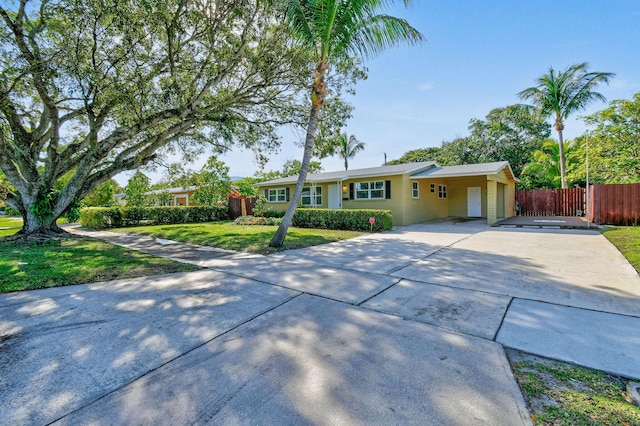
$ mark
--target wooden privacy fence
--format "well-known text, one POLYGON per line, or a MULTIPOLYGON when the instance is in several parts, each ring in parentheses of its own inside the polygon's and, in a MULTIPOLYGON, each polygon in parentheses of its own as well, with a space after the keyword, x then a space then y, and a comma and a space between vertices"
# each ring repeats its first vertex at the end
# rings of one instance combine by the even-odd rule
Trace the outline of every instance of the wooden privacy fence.
POLYGON ((619 184, 597 185, 590 186, 590 207, 589 219, 596 224, 605 224, 625 226, 635 226, 640 225, 640 183, 636 184, 619 184))
POLYGON ((568 188, 564 189, 536 190, 524 190, 516 191, 516 199, 519 205, 520 210, 519 214, 523 216, 580 216, 584 214, 586 203, 586 194, 584 188, 568 188))
POLYGON ((233 197, 229 197, 229 215, 231 219, 246 215, 253 215, 253 211, 257 198, 251 198, 241 197, 237 198, 233 197), (242 207, 244 203, 244 208, 242 207))

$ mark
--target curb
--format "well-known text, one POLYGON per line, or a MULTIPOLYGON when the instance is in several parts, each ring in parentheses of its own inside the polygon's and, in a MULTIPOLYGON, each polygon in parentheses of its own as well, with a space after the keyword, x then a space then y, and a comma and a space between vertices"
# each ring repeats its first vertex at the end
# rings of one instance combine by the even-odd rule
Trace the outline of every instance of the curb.
POLYGON ((640 407, 640 384, 639 382, 635 382, 629 381, 627 384, 626 388, 627 392, 631 398, 634 405, 640 407))

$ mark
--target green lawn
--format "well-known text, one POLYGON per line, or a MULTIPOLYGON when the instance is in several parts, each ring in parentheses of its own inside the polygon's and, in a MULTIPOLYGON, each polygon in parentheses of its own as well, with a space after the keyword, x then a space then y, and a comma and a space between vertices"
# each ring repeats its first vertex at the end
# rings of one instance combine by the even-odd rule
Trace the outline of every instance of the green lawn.
POLYGON ((536 425, 640 425, 640 409, 631 404, 626 393, 626 379, 608 375, 602 372, 583 368, 557 361, 550 360, 512 350, 507 350, 514 374, 532 414, 532 419, 536 425))
POLYGON ((640 227, 608 227, 603 232, 604 236, 613 244, 614 244, 636 269, 636 270, 640 272, 640 227))
POLYGON ((28 243, 0 242, 0 270, 4 272, 0 276, 0 293, 94 282, 196 270, 196 266, 180 263, 131 250, 93 239, 79 237, 52 241, 45 244, 28 243))
MULTIPOLYGON (((227 221, 207 223, 146 226, 113 229, 117 232, 128 232, 168 239, 189 243, 247 252, 266 254, 271 253, 277 250, 267 247, 278 226, 250 225, 238 225, 227 221)), ((363 234, 363 232, 338 230, 295 228, 291 227, 287 235, 283 249, 290 249, 299 248, 322 244, 355 237, 363 234)))
POLYGON ((14 217, 1 215, 0 218, 0 238, 3 237, 12 235, 19 231, 22 225, 22 219, 14 217))

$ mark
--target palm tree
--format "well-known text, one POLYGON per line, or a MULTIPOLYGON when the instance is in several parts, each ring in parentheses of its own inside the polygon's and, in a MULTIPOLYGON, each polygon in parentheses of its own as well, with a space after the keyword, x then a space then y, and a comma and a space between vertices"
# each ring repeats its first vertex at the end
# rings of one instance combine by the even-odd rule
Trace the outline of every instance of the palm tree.
MULTIPOLYGON (((269 243, 270 247, 281 247, 291 223, 304 186, 313 149, 320 111, 327 93, 325 74, 333 60, 347 57, 370 58, 380 53, 387 48, 396 46, 402 43, 417 44, 423 41, 423 35, 404 20, 379 13, 382 8, 395 4, 395 0, 286 0, 286 14, 294 35, 301 44, 312 51, 315 61, 315 70, 312 77, 311 98, 311 106, 305 142, 302 165, 295 189, 282 223, 269 243)), ((404 0, 405 5, 411 4, 411 0, 404 0)))
POLYGON ((364 150, 366 144, 356 139, 355 135, 347 136, 347 133, 341 133, 338 137, 338 154, 344 161, 345 170, 348 170, 348 160, 354 158, 357 153, 364 150))
MULTIPOLYGON (((555 140, 550 139, 545 141, 539 150, 534 151, 532 155, 533 161, 525 165, 522 171, 522 175, 529 175, 534 177, 536 182, 546 187, 557 188, 561 186, 562 182, 561 175, 560 146, 555 140)), ((570 168, 575 167, 578 159, 575 156, 578 146, 575 141, 571 142, 564 141, 563 151, 565 154, 570 168)))
POLYGON ((522 100, 531 100, 545 117, 555 116, 554 128, 558 131, 559 141, 560 175, 562 188, 567 188, 566 175, 566 169, 563 138, 564 122, 571 114, 584 109, 590 103, 596 100, 605 101, 605 97, 601 94, 592 90, 600 83, 607 83, 616 74, 603 72, 587 72, 588 63, 584 62, 572 65, 562 72, 556 71, 551 67, 547 73, 538 78, 536 86, 525 89, 518 94, 522 100))

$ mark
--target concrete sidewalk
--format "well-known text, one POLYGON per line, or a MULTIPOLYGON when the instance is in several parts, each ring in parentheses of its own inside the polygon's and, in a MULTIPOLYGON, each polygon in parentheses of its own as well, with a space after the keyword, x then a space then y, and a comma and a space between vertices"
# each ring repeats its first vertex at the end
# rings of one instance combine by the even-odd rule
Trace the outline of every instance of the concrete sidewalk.
POLYGON ((452 221, 402 227, 389 232, 267 256, 246 255, 131 235, 91 234, 110 241, 210 268, 205 271, 0 295, 0 404, 0 424, 57 422, 64 424, 304 423, 375 424, 531 424, 530 418, 505 356, 502 345, 639 379, 640 343, 634 336, 640 321, 640 276, 598 231, 492 228, 478 221, 460 222, 452 221))

